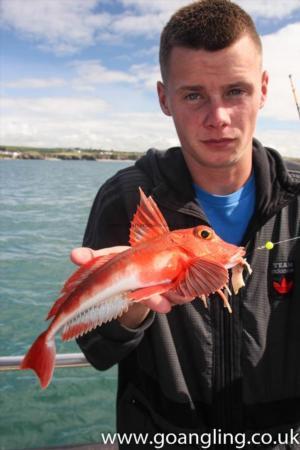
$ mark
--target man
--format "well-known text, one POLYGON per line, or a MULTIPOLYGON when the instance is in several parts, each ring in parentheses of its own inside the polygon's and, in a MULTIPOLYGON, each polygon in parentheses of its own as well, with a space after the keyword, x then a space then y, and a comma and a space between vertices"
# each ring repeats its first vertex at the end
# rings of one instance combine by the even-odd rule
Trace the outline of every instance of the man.
MULTIPOLYGON (((117 406, 117 430, 123 432, 176 434, 205 433, 214 430, 235 433, 268 433, 276 441, 278 431, 300 430, 300 279, 299 274, 300 262, 299 241, 291 240, 278 245, 271 251, 256 249, 268 240, 284 241, 299 235, 300 209, 300 169, 298 165, 288 169, 277 152, 263 147, 253 136, 258 112, 266 100, 268 81, 267 72, 263 71, 261 42, 251 18, 238 6, 226 0, 204 0, 184 7, 172 17, 162 32, 160 50, 160 62, 163 82, 158 82, 158 94, 162 111, 173 118, 181 146, 164 152, 151 150, 133 166, 119 172, 100 189, 93 206, 84 238, 84 248, 73 251, 72 260, 80 265, 96 254, 92 250, 118 245, 128 245, 129 226, 139 200, 138 186, 154 198, 171 229, 192 227, 201 224, 209 224, 226 240, 246 247, 253 274, 246 277, 246 287, 230 298, 233 314, 229 315, 217 297, 211 294, 207 310, 198 299, 187 302, 174 294, 158 295, 132 306, 122 317, 98 328, 78 339, 80 347, 92 365, 101 370, 119 363, 119 376, 117 406)), ((300 448, 300 444, 289 442, 295 446, 281 446, 268 442, 270 448, 300 448)), ((171 448, 192 448, 194 442, 183 445, 179 441, 171 448)), ((222 449, 230 444, 220 442, 222 449)))

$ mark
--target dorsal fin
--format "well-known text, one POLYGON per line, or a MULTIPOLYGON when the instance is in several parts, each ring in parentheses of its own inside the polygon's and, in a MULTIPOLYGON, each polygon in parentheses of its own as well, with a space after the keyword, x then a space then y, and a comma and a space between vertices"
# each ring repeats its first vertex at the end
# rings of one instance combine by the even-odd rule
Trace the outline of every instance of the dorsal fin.
POLYGON ((61 291, 62 295, 55 302, 51 308, 46 318, 46 320, 56 315, 58 311, 62 305, 67 299, 72 291, 89 276, 98 269, 102 266, 113 257, 118 253, 112 253, 102 256, 98 256, 92 259, 83 265, 70 276, 65 283, 61 291))
POLYGON ((141 188, 139 188, 140 194, 140 203, 135 214, 131 223, 130 233, 130 237, 129 241, 132 246, 136 245, 140 243, 164 234, 170 231, 168 226, 164 218, 155 202, 150 195, 148 198, 147 198, 141 188))

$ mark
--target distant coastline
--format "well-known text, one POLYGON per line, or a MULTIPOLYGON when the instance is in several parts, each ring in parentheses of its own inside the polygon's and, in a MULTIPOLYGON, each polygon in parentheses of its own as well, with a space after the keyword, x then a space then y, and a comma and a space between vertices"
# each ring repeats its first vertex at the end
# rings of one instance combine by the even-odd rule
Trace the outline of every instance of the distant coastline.
POLYGON ((144 153, 142 152, 134 152, 110 150, 94 149, 68 148, 38 148, 32 147, 10 146, 1 145, 0 148, 0 159, 12 159, 16 160, 20 159, 25 160, 69 160, 79 161, 83 160, 88 161, 115 160, 115 161, 136 160, 140 158, 144 153))
MULTIPOLYGON (((112 150, 92 149, 70 148, 42 148, 0 145, 0 160, 6 159, 11 160, 64 160, 71 161, 69 160, 80 161, 122 161, 131 160, 135 161, 145 154, 145 152, 122 151, 112 150)), ((288 157, 284 157, 284 159, 300 163, 300 158, 288 157)))

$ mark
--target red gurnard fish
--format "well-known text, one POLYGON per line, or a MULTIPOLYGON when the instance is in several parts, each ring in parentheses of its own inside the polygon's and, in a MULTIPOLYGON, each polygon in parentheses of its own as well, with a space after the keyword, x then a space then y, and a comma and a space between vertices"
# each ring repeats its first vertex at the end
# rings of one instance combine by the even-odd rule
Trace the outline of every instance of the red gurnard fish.
POLYGON ((161 294, 172 291, 187 299, 198 297, 207 305, 206 300, 210 293, 218 292, 228 310, 231 312, 230 304, 221 289, 225 288, 230 292, 227 286, 229 280, 228 269, 232 269, 232 285, 236 293, 243 284, 242 272, 244 266, 251 270, 244 257, 245 252, 244 248, 226 243, 208 226, 198 226, 193 228, 170 231, 166 222, 155 202, 140 189, 140 203, 131 223, 130 234, 130 247, 123 251, 96 257, 79 268, 65 283, 60 296, 53 305, 48 314, 47 319, 53 318, 48 328, 35 341, 21 363, 20 369, 33 369, 39 378, 42 389, 46 388, 51 381, 55 364, 55 334, 60 331, 64 341, 72 339, 84 334, 105 322, 115 319, 124 313, 132 303, 145 299, 154 294, 161 294))

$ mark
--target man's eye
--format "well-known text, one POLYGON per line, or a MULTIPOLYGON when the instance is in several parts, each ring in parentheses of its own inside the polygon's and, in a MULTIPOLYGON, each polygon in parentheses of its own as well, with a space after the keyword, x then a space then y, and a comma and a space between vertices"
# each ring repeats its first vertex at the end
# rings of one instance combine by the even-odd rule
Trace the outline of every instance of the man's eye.
POLYGON ((240 96, 244 94, 246 92, 242 89, 238 88, 233 88, 235 89, 231 89, 227 94, 229 96, 240 96))
POLYGON ((190 93, 185 96, 185 99, 189 101, 196 101, 203 98, 201 96, 199 93, 190 93))

